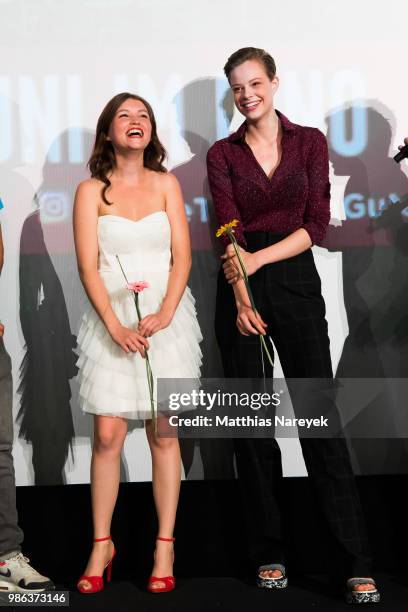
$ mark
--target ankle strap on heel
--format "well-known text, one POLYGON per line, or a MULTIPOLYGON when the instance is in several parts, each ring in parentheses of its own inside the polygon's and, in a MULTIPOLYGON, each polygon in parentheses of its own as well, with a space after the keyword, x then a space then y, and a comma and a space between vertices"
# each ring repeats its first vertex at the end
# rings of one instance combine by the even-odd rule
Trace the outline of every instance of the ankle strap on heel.
POLYGON ((112 539, 110 535, 109 536, 101 538, 96 538, 92 541, 96 542, 100 542, 110 540, 112 539))
POLYGON ((167 538, 158 536, 156 539, 161 541, 174 542, 175 540, 175 538, 174 537, 170 538, 167 538))

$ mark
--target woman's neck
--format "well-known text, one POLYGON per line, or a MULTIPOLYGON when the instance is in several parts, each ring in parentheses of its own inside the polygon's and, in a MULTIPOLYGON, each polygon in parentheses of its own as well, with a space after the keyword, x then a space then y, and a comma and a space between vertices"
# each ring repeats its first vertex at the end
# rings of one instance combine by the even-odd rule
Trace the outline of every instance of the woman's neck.
POLYGON ((275 143, 279 133, 280 125, 280 121, 276 112, 273 108, 270 113, 253 122, 247 121, 246 134, 246 140, 248 143, 259 144, 271 144, 275 143))
POLYGON ((112 174, 117 179, 124 182, 134 183, 136 181, 141 179, 146 170, 144 166, 143 151, 132 151, 125 154, 116 152, 115 159, 115 168, 112 174))

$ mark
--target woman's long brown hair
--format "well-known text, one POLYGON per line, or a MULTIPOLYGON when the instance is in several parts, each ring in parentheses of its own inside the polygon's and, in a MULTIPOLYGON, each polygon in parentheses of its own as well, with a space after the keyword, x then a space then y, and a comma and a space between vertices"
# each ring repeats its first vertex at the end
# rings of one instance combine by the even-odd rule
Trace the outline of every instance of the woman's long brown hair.
POLYGON ((108 201, 106 197, 106 190, 112 185, 107 175, 116 167, 115 153, 111 142, 107 138, 111 124, 116 113, 119 108, 126 100, 130 99, 137 100, 143 103, 148 113, 152 128, 151 139, 148 145, 144 151, 143 162, 145 167, 158 172, 166 172, 163 162, 166 157, 166 152, 157 135, 157 131, 156 122, 152 108, 148 102, 140 96, 126 92, 115 95, 107 104, 100 115, 97 124, 94 147, 90 158, 88 164, 92 177, 99 179, 105 183, 102 192, 102 198, 105 203, 109 205, 114 203, 108 201))

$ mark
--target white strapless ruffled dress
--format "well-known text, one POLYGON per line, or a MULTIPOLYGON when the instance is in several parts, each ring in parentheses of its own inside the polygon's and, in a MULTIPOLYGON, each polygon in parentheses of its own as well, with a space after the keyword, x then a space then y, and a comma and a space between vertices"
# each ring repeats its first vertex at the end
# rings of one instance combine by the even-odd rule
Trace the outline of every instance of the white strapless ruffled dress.
MULTIPOLYGON (((158 312, 166 293, 171 262, 171 227, 165 211, 157 211, 137 221, 114 215, 101 216, 98 220, 98 236, 99 252, 98 271, 108 292, 113 309, 121 323, 129 328, 136 329, 138 320, 133 294, 125 288, 126 283, 117 261, 118 257, 129 282, 147 281, 150 286, 139 294, 141 317, 158 312)), ((80 386, 80 405, 84 412, 102 415, 144 420, 151 418, 151 408, 145 361, 139 353, 126 353, 113 341, 95 310, 90 306, 83 316, 78 336, 79 357, 78 361, 80 386)), ((202 338, 196 315, 195 302, 190 290, 187 286, 170 325, 149 338, 149 358, 157 390, 157 378, 178 378, 199 379, 202 356, 199 344, 202 338)))

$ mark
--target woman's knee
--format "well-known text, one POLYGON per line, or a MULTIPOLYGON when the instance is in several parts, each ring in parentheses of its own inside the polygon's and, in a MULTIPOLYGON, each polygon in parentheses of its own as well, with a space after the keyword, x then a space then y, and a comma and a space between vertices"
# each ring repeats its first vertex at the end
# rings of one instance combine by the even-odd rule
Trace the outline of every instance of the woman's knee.
POLYGON ((122 427, 98 426, 94 432, 94 449, 98 452, 120 453, 122 449, 126 433, 122 427))
POLYGON ((161 452, 168 452, 177 451, 179 448, 179 443, 178 438, 174 437, 166 437, 152 436, 150 439, 150 443, 153 448, 161 452))

